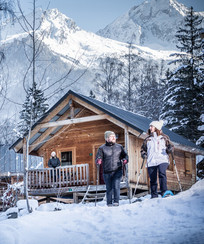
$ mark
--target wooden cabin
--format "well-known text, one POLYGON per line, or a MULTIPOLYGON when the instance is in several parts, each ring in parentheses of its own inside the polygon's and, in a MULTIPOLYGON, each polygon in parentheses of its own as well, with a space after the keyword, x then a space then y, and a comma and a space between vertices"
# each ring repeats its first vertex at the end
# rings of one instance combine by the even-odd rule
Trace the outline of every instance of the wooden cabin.
MULTIPOLYGON (((60 193, 62 195, 84 191, 88 189, 96 189, 96 172, 95 157, 98 147, 105 143, 104 136, 104 131, 109 130, 114 131, 117 138, 117 142, 123 145, 127 151, 129 156, 129 162, 121 184, 121 188, 127 188, 129 185, 130 195, 134 190, 140 170, 142 162, 140 154, 140 149, 151 121, 144 117, 139 115, 105 103, 69 90, 32 128, 29 144, 29 154, 43 157, 44 161, 44 169, 36 170, 29 170, 28 180, 29 194, 41 196, 52 196, 60 193), (61 167, 54 169, 48 168, 48 161, 52 151, 55 151, 61 162, 61 167), (55 180, 51 175, 56 175, 55 180)), ((181 183, 183 189, 187 189, 196 182, 196 155, 200 154, 204 155, 204 151, 188 140, 172 132, 166 128, 163 128, 163 132, 169 136, 175 147, 175 159, 181 183)), ((167 172, 168 182, 168 188, 174 191, 179 191, 179 187, 175 170, 172 160, 167 172)), ((142 173, 139 181, 138 190, 143 191, 149 189, 149 181, 146 167, 143 167, 142 173)), ((25 144, 23 139, 18 139, 11 147, 18 153, 25 153, 25 144)), ((98 189, 106 189, 102 177, 100 177, 98 189)))

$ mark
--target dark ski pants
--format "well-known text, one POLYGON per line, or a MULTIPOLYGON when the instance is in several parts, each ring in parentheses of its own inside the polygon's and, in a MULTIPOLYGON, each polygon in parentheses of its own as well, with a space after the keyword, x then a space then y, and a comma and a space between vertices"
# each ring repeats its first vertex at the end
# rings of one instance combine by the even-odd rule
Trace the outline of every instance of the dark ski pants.
POLYGON ((161 193, 163 196, 163 194, 167 189, 167 182, 166 171, 168 167, 168 163, 163 163, 156 166, 148 167, 148 172, 150 179, 151 197, 153 198, 158 197, 157 186, 157 171, 159 174, 159 181, 161 193))
POLYGON ((105 173, 103 174, 105 183, 106 185, 106 191, 107 205, 112 205, 112 202, 117 203, 119 203, 120 193, 120 183, 122 176, 122 169, 121 169, 114 172, 109 173, 105 173), (112 200, 112 196, 113 194, 113 198, 112 200))

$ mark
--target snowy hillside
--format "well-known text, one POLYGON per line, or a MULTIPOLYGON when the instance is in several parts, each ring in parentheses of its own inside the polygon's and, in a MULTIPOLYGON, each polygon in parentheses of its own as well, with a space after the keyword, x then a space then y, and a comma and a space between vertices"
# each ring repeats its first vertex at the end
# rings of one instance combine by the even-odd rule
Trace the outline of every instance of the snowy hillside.
POLYGON ((203 209, 204 203, 204 179, 193 185, 191 189, 168 198, 149 199, 149 195, 140 202, 129 204, 129 200, 120 200, 120 207, 107 207, 105 202, 97 203, 96 207, 93 203, 85 204, 75 204, 65 205, 54 203, 45 204, 40 206, 31 214, 27 214, 25 210, 21 210, 17 219, 6 219, 6 213, 0 214, 0 244, 57 244, 55 243, 65 244, 69 243, 76 244, 107 244, 111 243, 124 244, 144 244, 160 243, 171 244, 203 244, 204 236, 204 213, 203 209), (56 207, 62 211, 53 211, 56 207))
MULTIPOLYGON (((175 42, 176 44, 175 34, 179 27, 183 25, 183 20, 187 12, 187 8, 182 4, 175 0, 147 0, 141 4, 133 7, 126 13, 107 26, 103 29, 98 31, 97 34, 102 36, 108 38, 128 43, 129 42, 135 43, 135 44, 149 47, 154 49, 169 50, 175 49, 175 42)), ((204 11, 197 14, 204 16, 204 11)))
MULTIPOLYGON (((73 89, 88 95, 94 85, 93 81, 95 74, 99 68, 99 58, 113 55, 118 57, 128 53, 128 45, 124 43, 101 37, 95 34, 81 29, 76 25, 74 21, 61 13, 56 8, 45 12, 39 10, 37 14, 39 23, 41 17, 42 24, 37 33, 39 39, 44 36, 42 41, 43 45, 36 61, 36 81, 45 92, 46 97, 48 97, 50 106, 63 96, 69 89, 73 89), (61 79, 68 74, 67 79, 61 79)), ((24 88, 28 87, 31 81, 31 73, 27 74, 27 70, 30 64, 27 57, 32 51, 29 47, 30 40, 27 33, 22 31, 17 21, 12 25, 6 25, 2 31, 2 40, 1 45, 3 46, 6 57, 4 64, 5 84, 5 94, 7 98, 4 108, 1 111, 1 118, 12 115, 16 112, 16 120, 18 116, 18 112, 21 108, 21 104, 25 101, 25 92, 24 88)), ((135 46, 135 54, 141 57, 145 60, 151 60, 160 67, 163 60, 165 66, 170 59, 169 56, 172 51, 160 51, 152 50, 148 48, 139 46, 135 46)), ((143 71, 141 62, 141 73, 143 71)), ((27 19, 31 19, 30 15, 27 19)))

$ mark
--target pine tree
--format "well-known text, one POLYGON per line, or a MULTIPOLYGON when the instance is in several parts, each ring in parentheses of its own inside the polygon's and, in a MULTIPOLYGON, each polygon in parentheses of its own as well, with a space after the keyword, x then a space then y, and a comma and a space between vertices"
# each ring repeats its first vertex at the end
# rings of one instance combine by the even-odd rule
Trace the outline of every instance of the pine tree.
POLYGON ((151 62, 151 61, 147 61, 149 62, 144 66, 144 72, 141 77, 141 83, 138 89, 138 99, 136 100, 135 111, 136 112, 150 119, 154 120, 158 120, 160 115, 161 105, 163 101, 163 97, 164 89, 163 80, 161 79, 160 78, 159 83, 157 78, 158 70, 158 65, 151 62))
POLYGON ((100 68, 99 72, 95 74, 95 78, 94 81, 96 84, 96 86, 98 94, 102 95, 103 99, 103 101, 109 103, 109 104, 113 104, 117 103, 119 96, 118 88, 122 74, 123 64, 117 57, 108 57, 104 58, 99 58, 100 64, 100 68))
POLYGON ((199 57, 201 61, 201 64, 198 68, 197 66, 198 76, 199 84, 199 88, 201 91, 199 95, 200 95, 201 106, 201 110, 200 123, 198 129, 200 132, 200 136, 197 141, 196 144, 202 146, 200 147, 204 147, 204 130, 203 126, 204 122, 204 110, 203 106, 204 98, 204 28, 203 28, 200 33, 201 41, 201 50, 200 55, 199 57))
POLYGON ((37 85, 36 82, 34 82, 32 87, 29 88, 26 97, 25 102, 24 102, 22 111, 20 111, 20 119, 22 120, 20 124, 20 130, 23 134, 27 132, 28 132, 29 128, 31 128, 34 123, 46 112, 48 108, 48 104, 44 103, 46 102, 46 98, 44 98, 44 93, 39 89, 37 89, 37 85))
POLYGON ((128 47, 128 54, 123 55, 121 58, 123 61, 123 71, 122 73, 123 81, 121 85, 120 97, 122 107, 123 107, 129 111, 134 111, 135 103, 136 98, 137 100, 137 91, 139 84, 139 64, 145 59, 143 59, 134 52, 134 46, 130 43, 128 47))
POLYGON ((199 68, 201 64, 201 59, 199 54, 201 50, 200 26, 202 19, 194 14, 192 6, 187 15, 184 19, 184 27, 180 27, 176 34, 179 44, 177 48, 182 52, 173 54, 177 58, 172 63, 176 64, 177 68, 168 75, 169 82, 168 87, 164 101, 164 105, 162 111, 161 118, 165 120, 170 128, 174 131, 182 135, 195 142, 200 137, 200 131, 198 130, 198 126, 201 125, 201 121, 200 117, 203 110, 202 81, 199 74, 199 68))

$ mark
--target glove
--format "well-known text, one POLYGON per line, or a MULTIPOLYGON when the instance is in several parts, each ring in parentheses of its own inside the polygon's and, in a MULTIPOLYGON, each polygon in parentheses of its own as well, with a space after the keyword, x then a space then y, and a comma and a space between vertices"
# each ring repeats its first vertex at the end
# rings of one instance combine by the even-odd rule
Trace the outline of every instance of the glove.
POLYGON ((123 165, 127 164, 129 162, 125 159, 120 160, 122 161, 123 165))
POLYGON ((97 160, 97 164, 100 165, 102 164, 102 159, 100 158, 98 159, 97 160))
POLYGON ((143 151, 142 153, 141 151, 141 157, 144 159, 148 158, 147 157, 147 152, 143 151))
POLYGON ((169 154, 173 152, 173 147, 170 143, 166 148, 166 153, 169 154))

